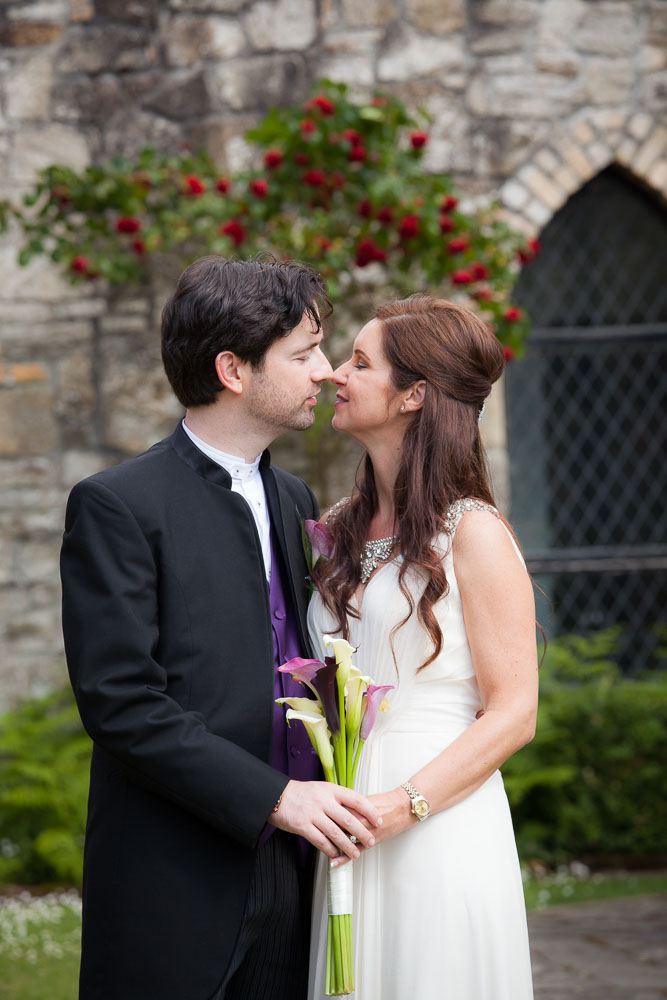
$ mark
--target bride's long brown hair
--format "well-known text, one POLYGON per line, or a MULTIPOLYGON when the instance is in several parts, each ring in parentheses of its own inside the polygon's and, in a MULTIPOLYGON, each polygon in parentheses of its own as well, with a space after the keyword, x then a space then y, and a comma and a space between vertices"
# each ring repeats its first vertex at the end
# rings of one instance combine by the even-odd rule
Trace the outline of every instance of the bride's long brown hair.
MULTIPOLYGON (((402 557, 398 582, 410 608, 406 617, 395 627, 400 628, 415 611, 415 603, 404 580, 411 567, 419 569, 427 582, 417 607, 418 617, 433 641, 433 652, 421 667, 426 666, 440 654, 443 638, 432 606, 449 592, 441 554, 434 546, 435 539, 443 530, 446 511, 457 499, 474 498, 495 506, 477 420, 484 402, 506 365, 501 344, 476 315, 455 303, 420 294, 380 306, 374 315, 381 322, 383 351, 390 364, 393 387, 399 392, 409 389, 417 381, 426 380, 423 407, 413 415, 403 439, 401 461, 394 489, 396 545, 402 557)), ((378 501, 371 456, 365 454, 350 502, 339 508, 329 522, 335 544, 332 558, 327 562, 321 560, 313 575, 321 595, 344 637, 349 638, 348 616, 359 618, 359 610, 350 602, 360 582, 360 557, 378 501)))

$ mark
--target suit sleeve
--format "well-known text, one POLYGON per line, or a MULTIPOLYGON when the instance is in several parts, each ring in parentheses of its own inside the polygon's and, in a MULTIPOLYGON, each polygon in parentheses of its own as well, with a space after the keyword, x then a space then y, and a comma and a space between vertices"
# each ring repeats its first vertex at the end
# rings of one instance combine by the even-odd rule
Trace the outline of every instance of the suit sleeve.
POLYGON ((61 561, 63 592, 63 627, 68 667, 83 723, 92 739, 120 762, 134 780, 175 802, 247 846, 253 847, 287 781, 285 776, 239 746, 209 731, 201 714, 185 710, 167 694, 167 674, 156 658, 158 643, 158 573, 151 549, 141 528, 123 501, 104 485, 87 481, 74 488, 68 503, 61 561))

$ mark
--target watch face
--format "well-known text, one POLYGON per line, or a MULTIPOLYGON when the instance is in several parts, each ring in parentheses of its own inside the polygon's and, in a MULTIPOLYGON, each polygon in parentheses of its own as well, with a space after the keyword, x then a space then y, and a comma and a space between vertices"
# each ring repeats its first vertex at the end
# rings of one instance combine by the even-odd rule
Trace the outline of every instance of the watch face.
POLYGON ((428 802, 423 798, 414 802, 414 811, 416 815, 420 818, 426 818, 429 814, 430 810, 428 802))

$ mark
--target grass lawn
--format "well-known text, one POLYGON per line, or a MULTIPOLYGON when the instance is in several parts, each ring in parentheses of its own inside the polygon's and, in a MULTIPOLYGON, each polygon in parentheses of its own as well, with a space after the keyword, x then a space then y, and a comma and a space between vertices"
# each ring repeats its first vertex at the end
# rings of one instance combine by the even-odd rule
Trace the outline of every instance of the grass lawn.
POLYGON ((76 1000, 77 994, 81 920, 81 904, 77 893, 73 891, 60 892, 34 898, 27 893, 0 900, 0 992, 4 1000, 76 1000))
POLYGON ((527 910, 540 909, 553 905, 586 902, 646 894, 667 893, 667 873, 625 873, 591 874, 586 867, 575 862, 553 874, 543 875, 536 877, 524 877, 524 892, 527 910))
MULTIPOLYGON (((35 898, 24 892, 19 896, 0 898, 0 980, 2 1000, 76 1000, 77 991, 81 904, 76 892, 66 891, 35 898)), ((524 885, 527 907, 533 910, 556 904, 581 902, 651 893, 667 893, 667 873, 651 873, 592 875, 584 867, 574 864, 554 874, 526 878, 524 885)))

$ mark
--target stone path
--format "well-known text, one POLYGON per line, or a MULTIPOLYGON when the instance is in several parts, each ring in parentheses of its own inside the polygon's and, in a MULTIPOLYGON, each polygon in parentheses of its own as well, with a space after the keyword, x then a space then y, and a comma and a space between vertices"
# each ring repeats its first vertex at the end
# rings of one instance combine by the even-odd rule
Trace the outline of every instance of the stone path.
POLYGON ((667 996, 667 894, 555 907, 528 914, 536 1000, 664 1000, 667 996))

